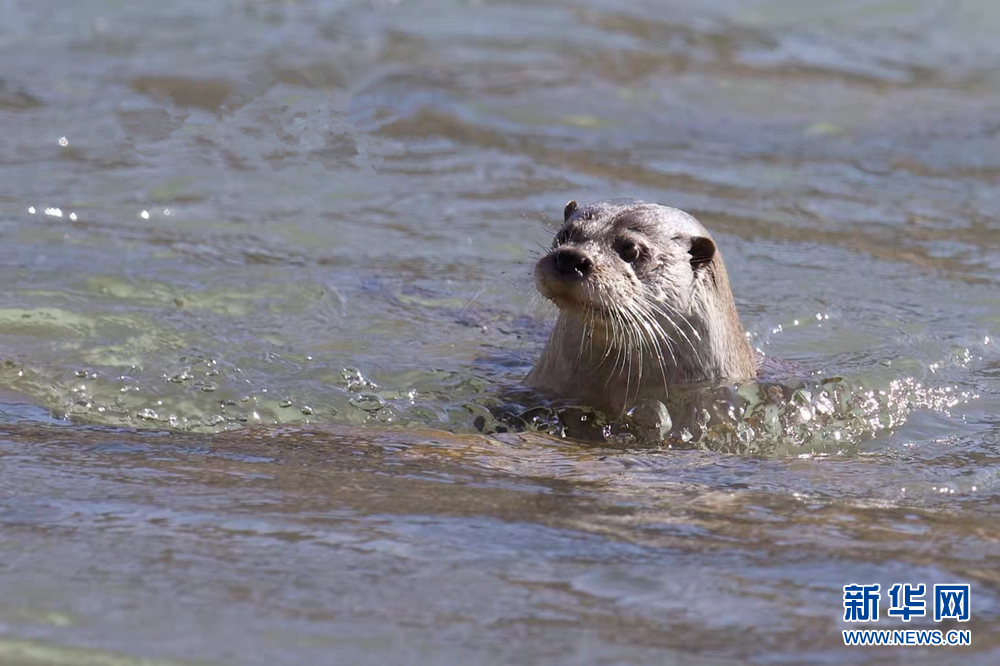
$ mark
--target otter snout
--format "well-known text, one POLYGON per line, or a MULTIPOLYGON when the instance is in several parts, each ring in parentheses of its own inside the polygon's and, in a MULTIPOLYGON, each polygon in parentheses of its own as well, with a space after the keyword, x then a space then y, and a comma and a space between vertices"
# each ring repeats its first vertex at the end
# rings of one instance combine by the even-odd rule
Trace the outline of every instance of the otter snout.
POLYGON ((563 248, 554 252, 552 259, 555 271, 561 278, 576 279, 585 279, 592 273, 594 264, 592 260, 581 250, 574 248, 563 248))
POLYGON ((535 272, 537 288, 542 295, 555 303, 561 308, 575 309, 588 304, 591 294, 590 284, 595 274, 595 258, 580 248, 571 246, 562 246, 557 248, 538 261, 535 272))

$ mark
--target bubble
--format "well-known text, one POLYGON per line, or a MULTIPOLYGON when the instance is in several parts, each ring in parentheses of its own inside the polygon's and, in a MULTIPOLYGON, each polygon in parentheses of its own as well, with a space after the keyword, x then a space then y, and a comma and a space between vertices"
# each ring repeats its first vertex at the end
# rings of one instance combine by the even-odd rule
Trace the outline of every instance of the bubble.
POLYGON ((156 411, 150 408, 146 408, 137 412, 137 416, 141 419, 146 420, 158 420, 159 416, 156 411))
POLYGON ((61 147, 65 147, 69 145, 69 143, 67 137, 63 136, 58 139, 58 143, 61 147))
POLYGON ((139 215, 142 219, 147 220, 148 220, 150 216, 148 211, 146 210, 142 210, 139 215))
POLYGON ((34 206, 29 206, 27 210, 28 210, 29 214, 34 215, 36 214, 36 210, 34 206))
POLYGON ((278 403, 280 408, 285 408, 289 407, 293 404, 291 399, 283 399, 278 403))
POLYGON ((638 439, 646 441, 662 441, 666 439, 672 427, 672 420, 666 405, 659 401, 652 400, 643 402, 629 410, 626 415, 626 421, 631 432, 635 434, 638 439))
POLYGON ((361 410, 374 413, 382 409, 385 405, 385 401, 380 395, 370 393, 359 393, 350 399, 351 404, 361 410))
POLYGON ((352 391, 356 391, 367 388, 377 388, 377 384, 366 379, 358 369, 350 367, 342 369, 341 376, 345 380, 348 390, 352 391))
POLYGON ((314 411, 311 407, 307 406, 302 406, 300 410, 302 414, 307 415, 311 415, 315 412, 314 411))

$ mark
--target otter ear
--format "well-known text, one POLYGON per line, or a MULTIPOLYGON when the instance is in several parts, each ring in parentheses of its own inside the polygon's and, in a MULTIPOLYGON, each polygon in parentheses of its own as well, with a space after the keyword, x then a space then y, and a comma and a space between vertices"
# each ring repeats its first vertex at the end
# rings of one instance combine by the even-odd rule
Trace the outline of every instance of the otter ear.
POLYGON ((571 216, 578 210, 578 203, 574 200, 570 200, 566 205, 564 209, 564 223, 568 221, 571 216))
POLYGON ((693 270, 697 270, 709 264, 716 253, 716 245, 710 238, 704 237, 693 237, 689 251, 690 257, 690 262, 693 270))

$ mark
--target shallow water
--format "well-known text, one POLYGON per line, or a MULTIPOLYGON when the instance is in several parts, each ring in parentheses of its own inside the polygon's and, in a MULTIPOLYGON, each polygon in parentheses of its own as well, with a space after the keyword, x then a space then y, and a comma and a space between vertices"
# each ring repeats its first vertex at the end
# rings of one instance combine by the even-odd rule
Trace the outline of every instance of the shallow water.
MULTIPOLYGON (((997 663, 1000 607, 1000 291, 1000 8, 988 0, 814 3, 759 1, 581 3, 256 1, 116 3, 0 2, 0 281, 0 662, 18 664, 110 664, 517 663, 522 664, 997 663), (495 414, 531 410, 545 431, 563 435, 567 426, 539 405, 510 397, 543 344, 553 315, 532 293, 531 266, 571 197, 582 201, 631 195, 688 209, 713 230, 725 256, 745 325, 759 349, 794 369, 767 381, 708 393, 716 421, 693 439, 674 432, 669 448, 528 432, 497 433, 495 414), (842 586, 857 582, 972 583, 971 648, 844 648, 842 586)), ((877 629, 903 626, 884 616, 877 629)))

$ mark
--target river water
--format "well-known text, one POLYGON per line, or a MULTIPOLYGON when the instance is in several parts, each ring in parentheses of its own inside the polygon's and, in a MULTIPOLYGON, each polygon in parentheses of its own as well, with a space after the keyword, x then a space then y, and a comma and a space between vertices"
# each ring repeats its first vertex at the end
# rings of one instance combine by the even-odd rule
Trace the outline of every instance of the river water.
MULTIPOLYGON (((467 1, 162 0, 158 3, 0 1, 0 550, 0 663, 17 665, 248 664, 997 664, 1000 660, 1000 101, 1000 6, 991 0, 685 1, 467 1), (691 210, 713 231, 724 253, 742 317, 756 347, 788 368, 781 377, 708 391, 705 428, 672 434, 665 445, 571 427, 565 414, 516 390, 545 340, 554 315, 533 293, 531 268, 570 198, 584 202, 627 195, 691 210), (843 645, 844 584, 970 583, 973 596, 968 624, 917 618, 913 628, 970 629, 973 645, 961 648, 848 648, 843 645)), ((904 628, 883 596, 880 629, 904 628)))

